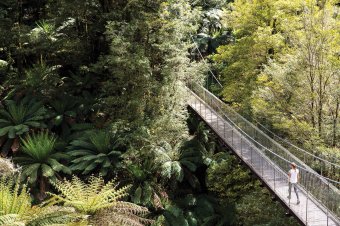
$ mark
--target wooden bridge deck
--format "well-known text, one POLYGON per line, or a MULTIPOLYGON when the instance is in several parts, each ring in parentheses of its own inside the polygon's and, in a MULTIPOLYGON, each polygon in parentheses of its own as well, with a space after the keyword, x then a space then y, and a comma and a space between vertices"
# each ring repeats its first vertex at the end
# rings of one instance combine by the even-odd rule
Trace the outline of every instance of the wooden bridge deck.
POLYGON ((235 154, 250 168, 281 202, 289 209, 290 213, 296 217, 300 222, 301 224, 311 226, 339 226, 339 219, 330 214, 329 211, 320 204, 309 194, 301 186, 299 190, 300 204, 298 205, 294 191, 292 189, 292 199, 288 200, 288 190, 287 173, 281 169, 263 153, 263 151, 246 138, 235 128, 212 108, 197 96, 192 94, 189 105, 219 137, 226 145, 230 147, 235 154))

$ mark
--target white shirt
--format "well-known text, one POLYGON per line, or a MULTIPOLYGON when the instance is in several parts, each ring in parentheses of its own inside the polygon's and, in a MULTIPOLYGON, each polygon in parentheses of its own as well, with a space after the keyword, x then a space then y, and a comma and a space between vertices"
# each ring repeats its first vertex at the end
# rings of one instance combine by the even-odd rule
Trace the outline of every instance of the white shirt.
POLYGON ((298 178, 299 170, 297 169, 290 169, 289 171, 290 177, 289 182, 292 183, 296 183, 298 182, 298 178))

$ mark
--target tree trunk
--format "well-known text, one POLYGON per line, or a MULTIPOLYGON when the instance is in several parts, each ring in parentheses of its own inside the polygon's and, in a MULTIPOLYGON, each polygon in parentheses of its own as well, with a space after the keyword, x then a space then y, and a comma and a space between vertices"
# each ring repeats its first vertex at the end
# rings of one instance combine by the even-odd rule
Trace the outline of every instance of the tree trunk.
POLYGON ((336 107, 334 116, 333 121, 333 134, 332 145, 334 148, 337 144, 337 131, 338 121, 339 113, 340 103, 338 98, 336 102, 336 107))
POLYGON ((46 197, 46 178, 43 176, 42 175, 39 181, 39 190, 40 188, 39 194, 38 196, 39 200, 44 200, 46 197))
POLYGON ((17 66, 18 70, 18 74, 19 78, 23 76, 24 71, 23 66, 23 57, 22 50, 21 35, 22 13, 23 15, 22 8, 22 0, 18 0, 17 3, 17 10, 18 16, 17 21, 18 25, 18 38, 16 56, 17 66))

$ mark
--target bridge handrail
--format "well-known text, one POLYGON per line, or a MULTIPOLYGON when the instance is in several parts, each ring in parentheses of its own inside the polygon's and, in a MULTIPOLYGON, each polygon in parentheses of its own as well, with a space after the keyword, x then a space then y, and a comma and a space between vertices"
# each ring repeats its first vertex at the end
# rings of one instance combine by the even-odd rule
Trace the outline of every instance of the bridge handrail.
MULTIPOLYGON (((256 140, 248 134, 241 128, 231 119, 222 111, 224 110, 219 108, 219 109, 223 114, 223 116, 227 118, 230 123, 240 132, 249 139, 260 146, 267 151, 284 161, 289 165, 292 161, 290 161, 279 155, 263 145, 256 140)), ((321 175, 316 172, 311 168, 287 150, 286 149, 282 147, 282 150, 286 151, 287 155, 288 154, 299 162, 303 166, 302 168, 299 164, 298 167, 299 168, 320 178, 331 182, 336 184, 340 184, 340 181, 336 181, 329 178, 321 175)), ((205 91, 209 93, 213 98, 227 107, 230 107, 227 105, 219 99, 213 94, 209 91, 205 89, 202 87, 205 91)), ((250 126, 251 126, 262 133, 264 133, 242 116, 232 109, 229 110, 233 110, 235 114, 237 114, 243 119, 248 122, 250 126)), ((281 145, 276 142, 276 141, 269 137, 265 134, 262 135, 264 135, 269 139, 271 140, 279 146, 281 147, 281 145)))
POLYGON ((327 163, 338 168, 340 168, 340 165, 329 161, 328 160, 315 155, 314 154, 307 151, 297 146, 286 139, 283 138, 279 136, 273 132, 271 131, 263 125, 261 123, 257 122, 255 123, 259 125, 263 128, 270 133, 275 137, 288 145, 296 149, 301 152, 319 160, 327 163))
MULTIPOLYGON (((312 196, 317 200, 319 200, 320 204, 327 210, 331 211, 338 219, 340 215, 339 201, 340 203, 340 195, 339 191, 333 184, 339 185, 339 182, 320 175, 305 164, 303 162, 302 166, 304 167, 298 166, 302 170, 301 175, 302 179, 300 185, 312 196)), ((234 128, 255 145, 255 147, 260 147, 260 149, 270 160, 276 162, 274 163, 286 173, 290 162, 289 157, 295 156, 288 151, 284 151, 284 153, 288 158, 288 159, 274 152, 267 147, 256 140, 252 137, 245 131, 241 128, 230 118, 226 115, 224 110, 220 108, 220 106, 230 108, 228 106, 216 97, 211 93, 199 85, 198 87, 204 90, 204 97, 202 97, 202 92, 200 96, 196 90, 191 87, 192 91, 204 100, 208 105, 214 109, 214 106, 211 104, 214 102, 215 107, 225 118, 228 121, 234 126, 234 128), (207 94, 211 97, 207 99, 207 94), (206 101, 210 99, 210 105, 208 101, 206 101)), ((281 145, 274 141, 272 142, 281 148, 275 151, 281 151, 286 150, 281 145)), ((271 141, 273 141, 271 138, 266 135, 265 137, 271 141)), ((257 129, 254 125, 252 125, 252 128, 257 129)))
MULTIPOLYGON (((257 122, 257 124, 258 124, 266 130, 270 132, 272 134, 277 138, 288 145, 300 152, 302 152, 302 153, 310 156, 323 162, 340 169, 340 165, 336 163, 334 163, 324 158, 322 158, 301 148, 282 138, 266 128, 266 127, 261 124, 257 122)), ((254 126, 252 123, 241 115, 237 113, 234 109, 231 108, 228 110, 233 111, 237 114, 245 121, 246 121, 254 126)), ((214 77, 215 79, 221 87, 223 87, 222 86, 218 80, 217 81, 215 75, 214 77)), ((260 131, 263 133, 263 132, 261 129, 260 131)), ((224 102, 221 103, 225 104, 224 102)), ((208 89, 207 91, 209 92, 208 89)))

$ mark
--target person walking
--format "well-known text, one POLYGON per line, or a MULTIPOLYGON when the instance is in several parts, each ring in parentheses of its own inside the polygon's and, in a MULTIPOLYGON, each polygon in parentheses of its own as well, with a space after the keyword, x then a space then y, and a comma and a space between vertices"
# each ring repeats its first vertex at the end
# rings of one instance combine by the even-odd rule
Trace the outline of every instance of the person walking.
POLYGON ((291 192, 293 186, 297 199, 297 204, 299 204, 300 203, 299 198, 297 184, 300 178, 299 171, 296 164, 293 162, 290 164, 291 168, 288 173, 289 191, 288 189, 289 194, 287 198, 290 199, 291 199, 291 192))

